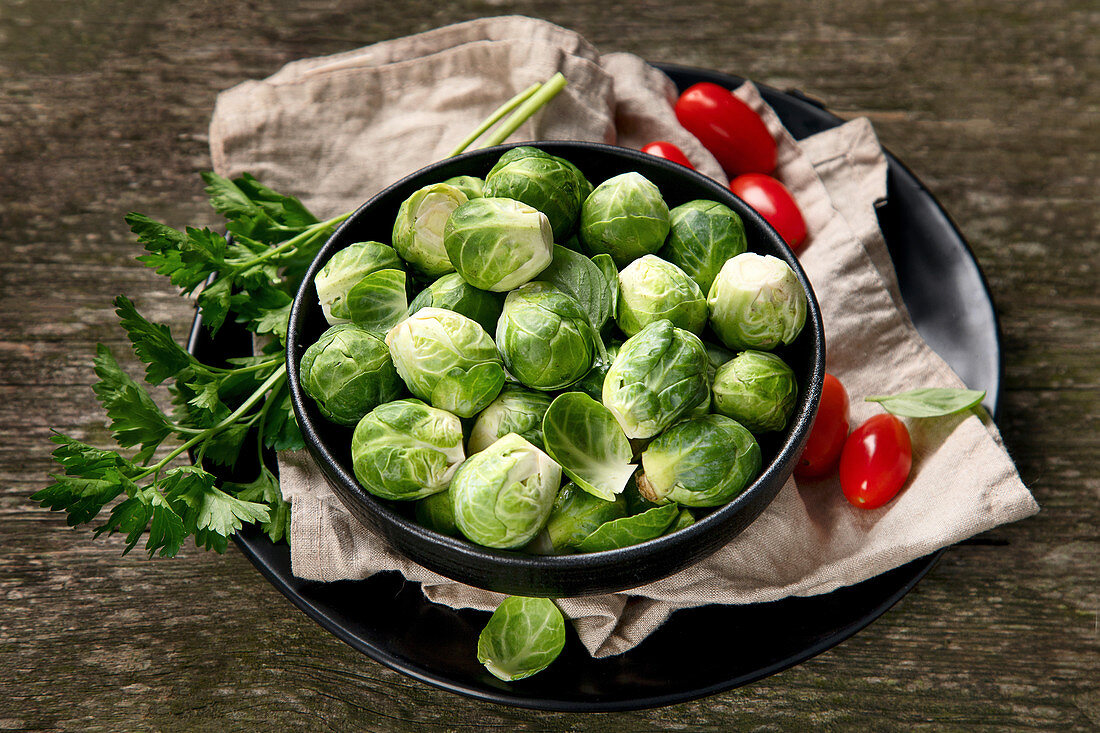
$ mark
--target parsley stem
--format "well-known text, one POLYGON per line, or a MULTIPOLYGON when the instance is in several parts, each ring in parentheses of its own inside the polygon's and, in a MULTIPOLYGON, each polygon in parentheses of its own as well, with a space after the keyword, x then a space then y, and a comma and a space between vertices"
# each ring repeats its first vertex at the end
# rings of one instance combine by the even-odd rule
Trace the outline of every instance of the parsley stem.
POLYGON ((286 367, 285 362, 262 384, 232 413, 220 422, 189 439, 173 450, 161 461, 131 478, 131 480, 136 481, 150 474, 157 472, 175 458, 195 445, 200 443, 235 423, 243 416, 278 383, 286 378, 286 367))
POLYGON ((260 263, 275 255, 310 241, 330 227, 341 223, 349 217, 354 212, 347 212, 330 219, 313 225, 291 238, 253 258, 241 263, 235 263, 238 269, 243 269, 260 263))

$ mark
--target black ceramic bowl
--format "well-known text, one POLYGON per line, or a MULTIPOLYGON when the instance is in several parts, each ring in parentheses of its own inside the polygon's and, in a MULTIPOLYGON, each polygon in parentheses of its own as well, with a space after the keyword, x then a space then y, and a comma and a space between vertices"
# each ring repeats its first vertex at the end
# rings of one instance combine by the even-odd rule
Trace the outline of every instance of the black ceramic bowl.
POLYGON ((314 276, 335 252, 355 242, 370 240, 388 242, 400 203, 420 187, 462 174, 484 177, 502 153, 513 145, 470 152, 429 166, 390 186, 359 208, 329 239, 308 271, 292 306, 287 343, 288 374, 294 410, 308 449, 346 508, 361 522, 374 528, 408 558, 435 572, 473 586, 515 595, 562 597, 622 591, 666 577, 710 555, 746 528, 769 504, 790 475, 809 434, 820 396, 825 366, 824 334, 819 308, 808 281, 795 256, 778 235, 759 215, 717 182, 687 168, 635 150, 593 143, 560 141, 528 143, 573 162, 594 185, 623 172, 638 171, 658 186, 670 208, 698 198, 721 201, 739 214, 745 225, 749 251, 780 257, 792 267, 809 299, 806 326, 794 343, 778 352, 796 372, 800 389, 798 404, 786 431, 761 438, 764 463, 762 474, 742 493, 726 505, 717 508, 686 529, 635 546, 597 553, 559 556, 537 556, 486 548, 429 531, 412 520, 411 505, 382 500, 366 492, 354 478, 350 454, 351 430, 326 421, 300 387, 299 366, 304 351, 326 328, 313 283, 314 276))

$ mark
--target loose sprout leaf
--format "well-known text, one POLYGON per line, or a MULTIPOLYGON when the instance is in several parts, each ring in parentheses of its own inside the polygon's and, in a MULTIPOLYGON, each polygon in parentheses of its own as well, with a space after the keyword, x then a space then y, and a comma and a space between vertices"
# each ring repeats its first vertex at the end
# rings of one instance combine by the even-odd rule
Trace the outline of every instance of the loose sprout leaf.
POLYGON ((591 259, 577 252, 555 244, 553 248, 553 259, 550 265, 537 276, 538 281, 550 283, 577 302, 588 316, 590 322, 596 331, 600 330, 612 314, 613 309, 610 290, 607 279, 600 267, 591 259))
POLYGON ((587 553, 611 550, 631 546, 661 536, 678 517, 680 513, 679 507, 673 503, 657 507, 638 514, 610 521, 602 525, 577 545, 578 551, 587 553))
POLYGON ((347 292, 346 303, 352 322, 365 329, 383 333, 403 319, 408 309, 408 302, 406 292, 406 272, 395 269, 382 269, 366 275, 347 292))
POLYGON ((611 318, 617 314, 619 291, 619 275, 618 270, 612 257, 607 254, 600 253, 593 256, 591 259, 598 267, 605 277, 607 290, 610 300, 610 307, 609 314, 611 318))
POLYGON ((582 392, 567 392, 557 397, 548 409, 543 419, 543 439, 547 453, 562 466, 562 470, 581 488, 604 500, 611 501, 622 492, 637 466, 631 463, 632 453, 629 441, 612 414, 602 405, 582 392))
POLYGON ((878 395, 865 397, 865 401, 880 403, 887 411, 899 416, 918 418, 938 417, 955 413, 970 409, 981 403, 985 396, 985 391, 956 388, 925 388, 892 395, 878 395))
POLYGON ((500 604, 479 636, 477 658, 491 674, 504 681, 513 681, 526 678, 546 668, 560 655, 565 643, 565 618, 550 599, 510 596, 500 604))

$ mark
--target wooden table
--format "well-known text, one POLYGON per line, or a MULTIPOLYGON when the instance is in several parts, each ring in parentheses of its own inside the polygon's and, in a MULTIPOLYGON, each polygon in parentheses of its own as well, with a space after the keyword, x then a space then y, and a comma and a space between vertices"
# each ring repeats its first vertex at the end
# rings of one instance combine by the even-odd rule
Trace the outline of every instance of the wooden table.
POLYGON ((0 730, 518 730, 1095 729, 1100 723, 1098 496, 1100 489, 1099 207, 1100 59, 1096 6, 1089 2, 767 3, 737 5, 704 0, 673 11, 666 3, 640 2, 614 12, 606 2, 393 2, 154 0, 0 0, 0 293, 4 316, 0 329, 0 730), (188 302, 133 259, 139 250, 121 219, 127 211, 143 211, 175 225, 216 223, 203 198, 198 172, 209 168, 206 129, 216 93, 240 81, 269 75, 291 59, 334 52, 476 16, 510 12, 540 16, 578 30, 600 48, 726 71, 817 96, 843 117, 871 117, 884 144, 910 166, 952 213, 987 275, 1002 323, 1006 371, 1000 423, 1009 449, 1044 511, 950 551, 915 591, 871 627, 831 651, 748 687, 664 709, 589 716, 535 713, 459 698, 393 672, 339 642, 287 603, 233 547, 224 557, 188 549, 175 559, 149 562, 140 552, 121 558, 122 539, 93 539, 27 499, 48 481, 51 426, 104 447, 111 442, 92 392, 90 359, 97 341, 125 350, 110 299, 125 292, 182 338, 193 314, 188 302))

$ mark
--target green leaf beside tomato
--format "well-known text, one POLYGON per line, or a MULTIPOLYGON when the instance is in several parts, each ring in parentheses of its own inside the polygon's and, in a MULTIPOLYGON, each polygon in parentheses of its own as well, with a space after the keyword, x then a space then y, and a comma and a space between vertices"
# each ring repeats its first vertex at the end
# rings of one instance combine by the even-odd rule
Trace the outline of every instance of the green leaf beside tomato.
POLYGON ((923 388, 893 395, 881 395, 867 396, 864 401, 880 403, 889 413, 905 417, 918 418, 939 417, 964 411, 977 406, 985 397, 985 391, 951 388, 923 388))

